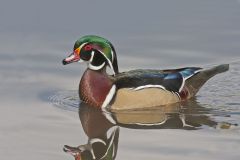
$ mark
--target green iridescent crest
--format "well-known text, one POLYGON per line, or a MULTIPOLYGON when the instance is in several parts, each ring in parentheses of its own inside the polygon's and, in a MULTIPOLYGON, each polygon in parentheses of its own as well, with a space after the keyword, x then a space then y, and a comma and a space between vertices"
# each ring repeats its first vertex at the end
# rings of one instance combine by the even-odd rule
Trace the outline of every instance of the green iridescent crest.
MULTIPOLYGON (((88 35, 83 37, 82 37, 75 42, 74 49, 75 50, 79 48, 82 50, 82 47, 86 46, 89 44, 94 49, 98 51, 103 55, 107 62, 107 63, 112 70, 113 70, 114 74, 118 73, 117 59, 115 51, 113 46, 111 43, 111 42, 104 38, 98 36, 92 35, 88 35)), ((85 52, 84 48, 82 52, 85 52)))
POLYGON ((92 35, 89 35, 82 37, 76 41, 74 46, 74 50, 81 46, 81 44, 87 43, 94 44, 98 45, 103 53, 105 54, 105 56, 111 60, 113 60, 113 57, 111 52, 112 48, 111 50, 111 45, 109 41, 101 37, 96 36, 92 35))

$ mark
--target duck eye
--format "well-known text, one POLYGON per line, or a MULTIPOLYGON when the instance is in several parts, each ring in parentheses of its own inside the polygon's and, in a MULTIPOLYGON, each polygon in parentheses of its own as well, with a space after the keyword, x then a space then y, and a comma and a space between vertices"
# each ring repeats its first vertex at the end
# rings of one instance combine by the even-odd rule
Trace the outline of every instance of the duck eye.
POLYGON ((92 46, 90 45, 86 45, 84 48, 85 51, 89 51, 92 50, 92 46))

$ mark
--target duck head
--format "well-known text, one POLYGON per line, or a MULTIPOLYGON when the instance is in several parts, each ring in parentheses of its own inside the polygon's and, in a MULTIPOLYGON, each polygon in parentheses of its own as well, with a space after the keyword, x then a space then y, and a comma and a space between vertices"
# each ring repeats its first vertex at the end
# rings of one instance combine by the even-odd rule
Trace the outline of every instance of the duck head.
POLYGON ((114 75, 118 73, 118 68, 117 59, 114 47, 113 46, 107 39, 100 37, 92 35, 88 35, 81 38, 76 41, 74 46, 73 51, 69 56, 62 61, 63 65, 65 65, 74 62, 87 62, 88 64, 88 68, 94 70, 101 70, 107 66, 110 68, 114 75))

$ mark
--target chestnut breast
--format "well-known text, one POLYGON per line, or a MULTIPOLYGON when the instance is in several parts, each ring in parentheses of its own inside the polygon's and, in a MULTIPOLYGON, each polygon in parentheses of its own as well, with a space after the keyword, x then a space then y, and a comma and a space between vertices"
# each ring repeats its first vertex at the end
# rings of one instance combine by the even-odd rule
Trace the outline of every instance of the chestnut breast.
POLYGON ((79 95, 80 99, 89 105, 96 107, 101 107, 112 86, 113 83, 112 82, 109 78, 106 72, 102 71, 96 71, 88 69, 87 69, 83 75, 79 85, 79 95))

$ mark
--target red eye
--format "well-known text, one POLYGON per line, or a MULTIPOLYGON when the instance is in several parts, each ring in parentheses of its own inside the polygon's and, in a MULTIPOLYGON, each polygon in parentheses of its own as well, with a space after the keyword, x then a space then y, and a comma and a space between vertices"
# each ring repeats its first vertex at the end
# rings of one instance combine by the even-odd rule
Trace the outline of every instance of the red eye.
POLYGON ((86 45, 84 48, 85 51, 89 51, 92 50, 92 46, 90 45, 86 45))

